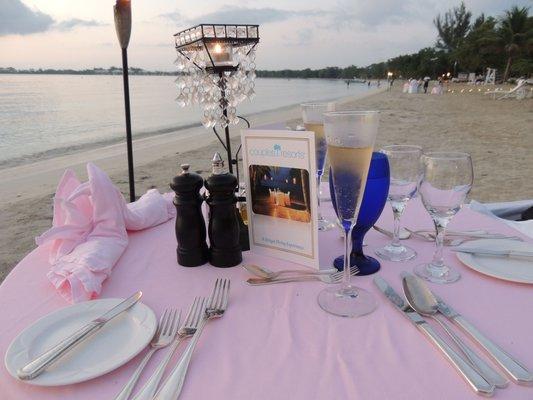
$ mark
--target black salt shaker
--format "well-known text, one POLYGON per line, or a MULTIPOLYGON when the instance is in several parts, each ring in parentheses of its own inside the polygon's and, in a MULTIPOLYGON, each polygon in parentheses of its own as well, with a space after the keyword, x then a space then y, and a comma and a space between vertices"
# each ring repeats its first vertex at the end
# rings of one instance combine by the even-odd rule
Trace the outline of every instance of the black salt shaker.
POLYGON ((240 230, 236 207, 237 199, 235 192, 238 182, 235 176, 225 171, 223 159, 216 152, 212 162, 213 167, 212 174, 205 182, 205 186, 209 193, 206 201, 210 209, 209 217, 208 232, 210 243, 209 256, 209 260, 212 265, 216 267, 231 267, 239 264, 242 260, 242 253, 239 241, 240 230))
POLYGON ((175 176, 170 184, 171 189, 176 193, 173 202, 177 210, 175 230, 178 244, 177 249, 177 259, 179 264, 186 267, 193 267, 205 264, 208 260, 208 248, 206 242, 206 232, 205 221, 203 217, 201 209, 203 198, 200 193, 203 183, 203 179, 200 175, 189 172, 189 164, 181 164, 182 169, 181 174, 175 176))

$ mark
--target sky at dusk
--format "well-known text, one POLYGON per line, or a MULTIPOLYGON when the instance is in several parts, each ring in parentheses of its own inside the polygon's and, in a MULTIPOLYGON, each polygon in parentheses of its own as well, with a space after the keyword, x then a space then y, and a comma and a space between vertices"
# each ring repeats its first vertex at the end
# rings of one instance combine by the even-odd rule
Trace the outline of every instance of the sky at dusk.
MULTIPOLYGON (((147 69, 172 70, 175 57, 172 34, 198 23, 252 23, 260 25, 260 45, 257 52, 258 69, 311 68, 354 65, 363 66, 399 55, 418 51, 422 47, 433 45, 436 39, 436 30, 433 24, 433 17, 459 4, 458 0, 253 0, 246 1, 222 0, 189 1, 179 0, 132 0, 133 28, 128 52, 130 65, 147 69)), ((121 65, 119 48, 113 21, 113 0, 0 0, 0 67, 33 68, 71 68, 78 69, 121 65)), ((531 0, 471 0, 464 3, 476 16, 482 13, 497 16, 514 5, 531 6, 531 0)))

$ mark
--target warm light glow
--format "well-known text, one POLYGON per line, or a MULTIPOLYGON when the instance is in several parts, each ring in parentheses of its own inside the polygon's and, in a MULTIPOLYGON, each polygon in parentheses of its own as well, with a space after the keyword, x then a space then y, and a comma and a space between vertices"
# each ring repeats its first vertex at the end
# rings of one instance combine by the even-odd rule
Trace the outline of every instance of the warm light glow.
POLYGON ((214 53, 218 54, 222 53, 223 50, 221 45, 218 43, 217 42, 214 46, 213 51, 214 49, 214 53))
POLYGON ((445 75, 448 77, 450 77, 451 73, 449 72, 445 75))
POLYGON ((393 73, 392 72, 388 72, 387 75, 389 78, 393 76, 393 73))

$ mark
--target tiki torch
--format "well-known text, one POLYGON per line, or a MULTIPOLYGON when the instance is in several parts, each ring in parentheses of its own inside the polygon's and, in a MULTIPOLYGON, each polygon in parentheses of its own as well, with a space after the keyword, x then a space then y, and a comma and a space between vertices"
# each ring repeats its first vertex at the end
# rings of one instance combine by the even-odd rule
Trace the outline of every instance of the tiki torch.
POLYGON ((130 110, 129 89, 127 53, 127 48, 129 43, 131 31, 131 0, 117 0, 114 9, 114 16, 116 32, 122 51, 122 65, 125 107, 126 129, 127 150, 129 179, 130 201, 135 201, 135 191, 132 140, 130 110))

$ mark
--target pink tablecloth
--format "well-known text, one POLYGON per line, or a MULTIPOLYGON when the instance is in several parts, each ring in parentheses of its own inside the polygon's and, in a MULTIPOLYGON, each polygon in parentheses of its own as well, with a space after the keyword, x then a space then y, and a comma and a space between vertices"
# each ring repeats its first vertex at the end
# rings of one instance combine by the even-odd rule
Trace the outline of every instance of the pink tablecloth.
MULTIPOLYGON (((324 287, 320 282, 258 287, 250 287, 243 281, 249 276, 242 268, 220 269, 209 266, 185 268, 176 265, 173 221, 148 230, 131 234, 129 247, 104 285, 101 297, 126 297, 139 288, 144 291, 143 301, 159 315, 165 306, 176 305, 185 310, 195 295, 208 295, 217 276, 232 278, 232 290, 229 308, 224 318, 209 324, 197 348, 182 395, 183 399, 275 400, 348 399, 352 400, 389 399, 399 400, 436 399, 478 399, 432 345, 391 306, 373 285, 371 276, 355 278, 356 283, 374 293, 380 305, 373 314, 357 319, 345 319, 325 314, 316 303, 317 293, 324 287)), ((447 286, 435 285, 430 286, 490 337, 533 369, 533 286, 502 281, 479 274, 461 265, 450 251, 446 250, 445 259, 462 273, 461 281, 447 286)), ((46 278, 48 267, 46 252, 42 249, 31 253, 13 270, 0 287, 0 354, 4 354, 10 343, 20 331, 40 317, 68 304, 54 290, 46 278)), ((58 388, 38 388, 19 382, 10 376, 5 368, 0 369, 0 400, 11 400, 68 398, 81 400, 113 398, 141 360, 139 356, 122 368, 89 382, 58 388)), ((417 259, 404 263, 382 262, 381 274, 400 292, 401 288, 398 274, 431 257, 432 244, 409 240, 419 253, 417 259)), ((512 229, 465 208, 452 223, 453 228, 483 228, 516 235, 512 229)), ((342 243, 336 230, 320 235, 323 265, 328 265, 334 255, 340 254, 342 243)), ((418 200, 408 205, 404 221, 411 227, 431 227, 430 220, 418 200)), ((533 388, 510 384, 509 388, 496 391, 495 399, 533 399, 533 388)), ((286 262, 254 255, 247 252, 244 261, 279 269, 289 266, 286 262)), ((367 237, 367 253, 388 240, 372 230, 367 237)), ((161 351, 148 366, 141 383, 146 379, 162 356, 161 351)), ((391 214, 388 206, 379 224, 391 227, 391 214)))

